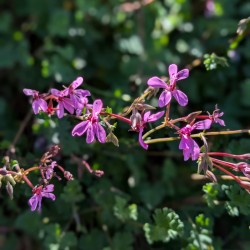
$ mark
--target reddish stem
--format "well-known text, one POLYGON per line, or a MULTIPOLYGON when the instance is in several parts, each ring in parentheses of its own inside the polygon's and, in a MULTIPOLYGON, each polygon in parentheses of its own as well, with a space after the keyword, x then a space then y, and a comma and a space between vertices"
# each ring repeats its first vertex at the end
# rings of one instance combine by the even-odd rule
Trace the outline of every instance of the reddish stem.
POLYGON ((196 117, 198 119, 208 119, 210 117, 207 115, 201 115, 196 117))
POLYGON ((129 124, 131 124, 131 123, 130 119, 124 117, 116 114, 110 113, 102 112, 99 114, 104 115, 108 115, 116 118, 129 124))
POLYGON ((214 164, 214 162, 215 162, 228 167, 233 168, 231 169, 236 170, 237 169, 235 165, 235 164, 228 162, 224 161, 214 158, 210 157, 210 158, 214 164))
POLYGON ((26 175, 22 175, 22 179, 33 189, 34 189, 34 186, 33 185, 27 177, 26 175))
POLYGON ((214 166, 222 171, 233 178, 234 180, 240 184, 241 184, 241 182, 240 178, 236 176, 227 170, 220 166, 215 163, 212 165, 214 166))
POLYGON ((250 155, 248 154, 237 155, 228 153, 220 152, 208 152, 210 153, 206 153, 210 156, 217 156, 228 157, 237 159, 241 159, 241 160, 245 159, 249 159, 250 157, 250 155))

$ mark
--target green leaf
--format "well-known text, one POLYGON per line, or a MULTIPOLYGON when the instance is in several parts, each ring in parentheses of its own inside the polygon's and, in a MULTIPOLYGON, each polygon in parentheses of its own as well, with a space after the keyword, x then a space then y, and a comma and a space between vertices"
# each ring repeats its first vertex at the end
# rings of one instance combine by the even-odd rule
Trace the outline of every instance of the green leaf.
POLYGON ((218 56, 214 53, 210 54, 205 54, 204 56, 204 60, 203 62, 206 68, 206 70, 211 70, 215 69, 219 66, 226 67, 230 66, 229 65, 226 58, 224 57, 220 57, 218 56))
POLYGON ((215 207, 218 203, 218 199, 217 197, 219 193, 219 185, 215 183, 208 183, 203 186, 203 190, 205 193, 204 197, 209 207, 215 207))
POLYGON ((15 225, 16 228, 21 230, 28 234, 34 236, 32 237, 38 238, 38 235, 39 231, 42 227, 41 218, 38 213, 34 212, 26 211, 26 212, 19 215, 16 220, 15 225))
POLYGON ((135 220, 137 220, 138 215, 137 210, 137 206, 138 205, 134 204, 127 205, 127 200, 119 196, 116 196, 115 199, 115 204, 113 208, 114 212, 114 214, 117 218, 123 222, 124 222, 130 219, 135 220))
POLYGON ((167 208, 162 208, 164 209, 157 209, 155 210, 155 214, 153 216, 154 220, 154 224, 145 223, 143 228, 145 233, 145 236, 149 244, 151 244, 157 241, 167 242, 171 240, 171 239, 175 239, 183 233, 184 225, 182 221, 180 220, 178 215, 171 209, 167 208))
POLYGON ((111 249, 114 250, 133 250, 132 244, 133 242, 133 238, 131 233, 127 232, 117 232, 112 240, 112 245, 111 249))
POLYGON ((204 216, 204 214, 199 214, 195 219, 195 223, 192 222, 192 228, 190 232, 190 237, 188 238, 189 244, 183 249, 188 250, 197 250, 204 249, 215 250, 214 245, 213 247, 212 230, 212 222, 209 218, 204 216))
POLYGON ((82 201, 85 197, 83 193, 82 194, 81 186, 78 180, 71 180, 73 181, 68 181, 66 186, 64 187, 64 191, 61 195, 61 197, 65 202, 72 203, 76 203, 82 201))
POLYGON ((89 232, 86 235, 82 235, 79 241, 79 249, 86 250, 92 250, 103 249, 106 243, 107 245, 107 240, 106 240, 104 232, 101 231, 97 229, 93 229, 93 230, 89 232))
POLYGON ((250 213, 250 197, 249 193, 244 190, 238 185, 233 185, 226 189, 225 188, 225 192, 229 199, 229 200, 230 201, 226 202, 225 206, 230 216, 238 216, 239 214, 240 213, 244 215, 249 215, 250 213))

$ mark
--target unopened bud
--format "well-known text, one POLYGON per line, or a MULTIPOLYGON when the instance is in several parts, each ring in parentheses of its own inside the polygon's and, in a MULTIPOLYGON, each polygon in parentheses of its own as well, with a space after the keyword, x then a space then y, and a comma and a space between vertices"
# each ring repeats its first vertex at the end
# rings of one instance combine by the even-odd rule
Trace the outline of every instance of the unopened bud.
POLYGON ((250 164, 249 164, 245 162, 241 162, 236 164, 235 163, 235 167, 236 171, 239 171, 243 173, 246 177, 250 178, 250 164))
POLYGON ((59 145, 54 145, 49 149, 48 153, 53 157, 56 156, 59 152, 60 148, 59 145))
POLYGON ((212 172, 209 170, 207 170, 206 173, 206 177, 212 181, 213 182, 217 182, 217 179, 213 172, 212 172))
POLYGON ((136 108, 136 109, 141 111, 146 110, 152 110, 157 109, 155 107, 147 104, 142 103, 138 103, 133 106, 136 108))
POLYGON ((203 112, 201 111, 196 111, 198 112, 193 112, 188 115, 185 120, 188 124, 192 123, 197 119, 195 118, 203 112))
POLYGON ((95 170, 94 173, 97 177, 102 177, 104 175, 104 171, 100 170, 95 170))
POLYGON ((14 167, 17 171, 20 170, 19 164, 17 160, 12 160, 10 164, 11 168, 14 169, 14 167))
POLYGON ((197 172, 200 173, 201 173, 202 170, 205 174, 208 170, 208 168, 212 169, 213 165, 213 163, 209 156, 205 154, 202 156, 201 156, 198 162, 198 168, 197 172))
POLYGON ((0 175, 4 175, 3 176, 7 175, 8 172, 5 167, 1 168, 0 169, 0 175))
POLYGON ((142 119, 142 118, 139 112, 135 109, 134 108, 132 114, 130 118, 131 122, 131 128, 134 130, 136 130, 137 126, 137 124, 141 124, 140 123, 142 119))
POLYGON ((64 171, 64 177, 69 181, 74 179, 72 174, 68 171, 64 171))
POLYGON ((13 200, 13 186, 9 183, 11 182, 7 182, 6 189, 11 200, 12 198, 13 200))
POLYGON ((16 183, 16 182, 11 174, 9 174, 5 175, 5 177, 6 181, 11 183, 13 185, 17 184, 16 183))
POLYGON ((117 137, 111 132, 107 135, 106 140, 106 142, 112 142, 115 146, 119 147, 119 142, 117 137))

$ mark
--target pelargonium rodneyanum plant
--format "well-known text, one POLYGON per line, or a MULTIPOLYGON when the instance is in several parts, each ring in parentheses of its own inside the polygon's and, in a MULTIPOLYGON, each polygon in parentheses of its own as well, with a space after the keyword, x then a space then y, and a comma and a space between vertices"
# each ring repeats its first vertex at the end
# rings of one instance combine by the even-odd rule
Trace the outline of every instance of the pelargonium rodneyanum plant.
MULTIPOLYGON (((69 117, 79 121, 72 130, 72 136, 77 137, 86 137, 86 143, 90 144, 95 142, 104 143, 111 142, 118 147, 118 138, 115 136, 113 123, 114 119, 118 120, 127 124, 130 131, 134 131, 138 133, 138 141, 143 150, 147 150, 150 144, 154 143, 169 142, 176 140, 180 140, 179 147, 183 154, 184 161, 190 160, 198 162, 198 173, 202 173, 213 182, 217 181, 216 177, 213 172, 214 168, 218 169, 228 176, 228 178, 235 180, 240 186, 250 193, 250 166, 246 161, 250 159, 250 154, 236 155, 224 152, 214 152, 209 149, 207 141, 207 137, 212 136, 245 133, 249 133, 249 130, 237 130, 209 131, 215 122, 222 127, 225 127, 225 123, 222 118, 223 114, 215 104, 215 109, 211 114, 207 112, 203 114, 201 111, 196 111, 178 118, 171 119, 170 114, 171 102, 176 101, 181 106, 186 106, 188 103, 188 97, 179 88, 179 81, 186 79, 189 75, 189 69, 183 69, 178 72, 178 66, 172 63, 169 67, 169 77, 167 82, 156 76, 150 78, 147 82, 148 86, 142 95, 135 99, 127 110, 123 113, 117 114, 110 112, 110 108, 106 108, 101 99, 91 100, 91 94, 88 90, 84 90, 79 88, 83 83, 83 78, 79 77, 68 86, 61 90, 52 89, 47 93, 40 93, 36 90, 26 89, 23 90, 24 94, 32 97, 32 108, 35 114, 41 113, 45 113, 50 116, 55 115, 60 119, 69 117), (155 132, 166 128, 173 131, 176 135, 175 137, 151 138, 155 132), (154 107, 146 103, 147 100, 157 95, 159 91, 158 107, 154 107), (239 161, 237 164, 219 159, 218 157, 225 157, 235 159, 239 161), (153 123, 157 121, 161 121, 160 125, 156 126, 149 130, 147 128, 147 123, 153 123), (240 175, 235 175, 236 171, 240 175)), ((60 178, 54 170, 57 168, 63 173, 65 178, 69 180, 73 179, 73 176, 62 168, 57 162, 52 159, 58 150, 59 146, 55 146, 44 154, 38 166, 25 170, 21 169, 17 164, 14 169, 17 171, 10 170, 8 160, 0 172, 1 183, 5 178, 7 184, 6 187, 11 197, 13 194, 13 185, 19 181, 24 181, 31 187, 33 194, 29 200, 29 204, 32 211, 41 209, 42 198, 57 199, 53 193, 54 185, 50 181, 55 177, 60 180, 60 178), (30 181, 28 177, 29 173, 36 169, 40 169, 41 181, 34 186, 30 181)), ((89 172, 97 176, 101 176, 105 173, 101 170, 97 171, 92 170, 88 163, 83 160, 82 165, 87 168, 89 172)))

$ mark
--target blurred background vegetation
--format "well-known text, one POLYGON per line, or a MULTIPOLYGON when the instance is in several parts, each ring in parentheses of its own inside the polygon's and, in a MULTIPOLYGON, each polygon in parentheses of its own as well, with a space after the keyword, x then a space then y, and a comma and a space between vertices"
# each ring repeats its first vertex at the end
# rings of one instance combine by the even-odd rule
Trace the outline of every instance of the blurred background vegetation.
MULTIPOLYGON (((183 156, 178 150, 178 142, 151 145, 146 153, 137 143, 137 134, 128 131, 128 126, 119 123, 115 132, 119 139, 120 148, 110 144, 87 145, 84 138, 71 138, 71 130, 76 121, 31 115, 30 104, 22 89, 29 88, 47 92, 51 87, 59 88, 70 83, 78 76, 84 76, 83 88, 91 91, 93 99, 102 98, 106 106, 112 107, 113 112, 120 112, 147 87, 147 79, 152 76, 167 76, 168 64, 177 63, 180 69, 186 67, 191 68, 190 77, 178 85, 189 96, 189 106, 180 109, 174 101, 170 117, 175 117, 199 110, 212 112, 216 103, 225 114, 224 119, 228 129, 249 128, 250 86, 250 53, 249 26, 246 19, 238 29, 239 21, 248 17, 250 10, 250 2, 241 0, 143 0, 139 1, 99 0, 36 0, 0 0, 0 144, 1 156, 5 156, 10 146, 15 143, 15 151, 11 155, 11 159, 17 159, 23 169, 35 165, 51 144, 61 145, 61 153, 57 159, 63 167, 74 174, 75 180, 71 182, 55 181, 56 202, 44 200, 42 214, 30 212, 27 201, 31 195, 30 188, 19 184, 14 187, 14 199, 10 201, 3 184, 0 195, 0 249, 84 249, 88 250, 171 249, 250 249, 249 230, 250 221, 249 194, 228 182, 220 181, 220 185, 207 184, 202 188, 206 181, 193 179, 192 174, 196 172, 196 163, 183 162, 183 156), (93 168, 105 170, 105 175, 100 179, 87 173, 78 163, 83 157, 93 168), (14 139, 22 124, 26 125, 18 140, 14 139), (207 53, 206 65, 202 63, 207 53)), ((241 153, 249 152, 250 141, 244 136, 209 138, 210 146, 213 150, 241 153)), ((158 101, 154 98, 150 104, 156 105, 158 101)), ((35 184, 37 180, 34 174, 31 179, 35 184)), ((168 136, 167 129, 160 136, 168 136)))

